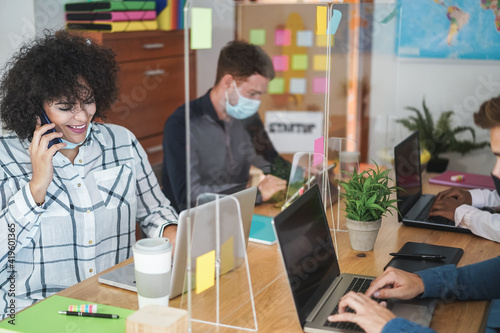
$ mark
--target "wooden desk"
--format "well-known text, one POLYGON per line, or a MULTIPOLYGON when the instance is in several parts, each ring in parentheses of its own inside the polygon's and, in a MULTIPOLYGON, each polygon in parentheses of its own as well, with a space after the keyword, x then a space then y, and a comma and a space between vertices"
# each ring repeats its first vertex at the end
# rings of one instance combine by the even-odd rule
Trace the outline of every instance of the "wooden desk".
MULTIPOLYGON (((339 264, 343 272, 378 276, 383 272, 383 268, 391 258, 388 253, 397 251, 407 241, 422 242, 464 248, 464 254, 460 261, 459 266, 470 264, 494 257, 500 254, 500 244, 472 235, 415 228, 403 226, 397 222, 397 218, 389 216, 383 222, 373 251, 361 253, 351 249, 347 232, 338 232, 339 264)), ((294 305, 279 253, 276 245, 271 246, 249 243, 248 254, 259 332, 301 332, 294 305)), ((488 301, 448 302, 440 301, 436 309, 430 326, 438 332, 477 332, 481 324, 488 301)), ((97 276, 86 280, 59 293, 59 295, 131 309, 138 309, 137 297, 135 293, 98 283, 97 276)), ((194 324, 193 331, 235 332, 235 330, 194 324)), ((428 185, 426 176, 424 182, 424 193, 436 193, 447 187, 428 185)), ((255 209, 257 213, 277 214, 278 210, 270 206, 260 206, 255 209)), ((179 307, 180 297, 171 301, 171 305, 179 307)), ((108 271, 129 262, 129 260, 109 269, 108 271)), ((252 327, 248 323, 239 326, 252 327)), ((233 318, 239 318, 237 311, 233 318)))

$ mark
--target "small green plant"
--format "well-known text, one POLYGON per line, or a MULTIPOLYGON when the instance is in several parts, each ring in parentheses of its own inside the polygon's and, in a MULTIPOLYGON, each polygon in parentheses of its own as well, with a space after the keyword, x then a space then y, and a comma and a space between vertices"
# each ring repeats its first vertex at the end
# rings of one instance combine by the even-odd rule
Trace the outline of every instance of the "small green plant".
POLYGON ((343 171, 351 178, 346 181, 341 181, 340 184, 345 191, 340 195, 345 199, 345 207, 344 211, 348 214, 346 217, 352 220, 363 221, 374 221, 384 217, 388 211, 392 215, 391 209, 398 210, 394 204, 398 199, 391 199, 391 195, 397 191, 398 187, 394 186, 390 186, 391 179, 388 175, 391 170, 382 170, 375 162, 376 170, 372 168, 359 173, 355 170, 351 173, 343 171))
POLYGON ((440 154, 448 152, 457 152, 463 154, 467 153, 473 150, 482 148, 490 144, 486 141, 480 142, 476 142, 475 129, 469 126, 461 126, 452 128, 452 119, 453 111, 446 111, 441 114, 436 124, 423 98, 422 106, 423 112, 413 107, 406 107, 406 109, 412 111, 416 114, 406 119, 400 119, 396 121, 401 124, 410 131, 419 131, 421 151, 426 150, 431 154, 431 159, 437 159, 440 154), (463 132, 470 132, 473 140, 457 140, 456 135, 463 132))

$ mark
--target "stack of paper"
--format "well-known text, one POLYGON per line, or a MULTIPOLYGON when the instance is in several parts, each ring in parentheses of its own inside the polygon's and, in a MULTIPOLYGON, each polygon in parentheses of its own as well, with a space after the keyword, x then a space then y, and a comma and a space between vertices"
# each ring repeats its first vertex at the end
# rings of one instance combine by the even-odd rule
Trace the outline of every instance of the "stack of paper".
POLYGON ((85 2, 69 3, 65 5, 66 17, 66 26, 68 30, 108 32, 138 31, 151 30, 157 30, 158 26, 155 1, 90 1, 85 2))

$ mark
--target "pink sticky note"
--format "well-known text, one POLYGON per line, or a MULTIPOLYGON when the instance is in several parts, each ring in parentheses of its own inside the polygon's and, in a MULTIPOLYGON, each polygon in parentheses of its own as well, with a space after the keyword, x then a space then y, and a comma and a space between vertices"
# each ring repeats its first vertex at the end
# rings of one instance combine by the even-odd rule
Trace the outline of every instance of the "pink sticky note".
POLYGON ((288 56, 284 55, 281 55, 277 56, 273 56, 272 60, 273 62, 273 66, 276 72, 277 71, 288 71, 289 65, 289 60, 288 56))
POLYGON ((287 46, 291 44, 291 31, 287 29, 283 29, 285 30, 276 30, 275 33, 275 45, 278 46, 287 46))
POLYGON ((315 166, 323 162, 324 152, 324 137, 322 136, 317 139, 314 140, 314 153, 315 153, 313 157, 313 166, 315 166))
POLYGON ((317 77, 313 78, 313 92, 318 94, 322 94, 326 93, 326 78, 322 77, 317 77))

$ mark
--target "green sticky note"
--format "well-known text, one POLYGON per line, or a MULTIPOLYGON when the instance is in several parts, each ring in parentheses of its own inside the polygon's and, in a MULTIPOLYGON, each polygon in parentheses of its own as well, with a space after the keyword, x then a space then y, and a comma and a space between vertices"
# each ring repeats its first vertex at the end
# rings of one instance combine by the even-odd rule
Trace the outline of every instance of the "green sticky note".
POLYGON ((57 332, 95 332, 100 333, 125 332, 126 328, 126 318, 135 311, 101 304, 98 304, 98 313, 102 313, 115 314, 119 315, 119 319, 110 319, 69 316, 57 313, 60 311, 67 311, 70 305, 95 304, 95 303, 54 295, 43 300, 20 312, 15 315, 15 325, 13 325, 7 320, 0 322, 0 332, 50 333, 57 332))
POLYGON ((199 294, 206 290, 214 285, 215 269, 215 250, 212 250, 196 258, 196 294, 199 294))
POLYGON ((265 45, 266 41, 266 30, 264 29, 251 29, 249 35, 249 43, 256 45, 265 45))
POLYGON ((283 94, 285 90, 285 82, 283 78, 275 78, 269 82, 268 93, 271 94, 283 94))
POLYGON ((212 48, 212 8, 203 8, 193 7, 191 10, 191 49, 208 49, 212 48))
POLYGON ((308 66, 308 55, 306 54, 294 54, 296 55, 292 55, 292 62, 291 66, 292 70, 307 70, 308 66))

